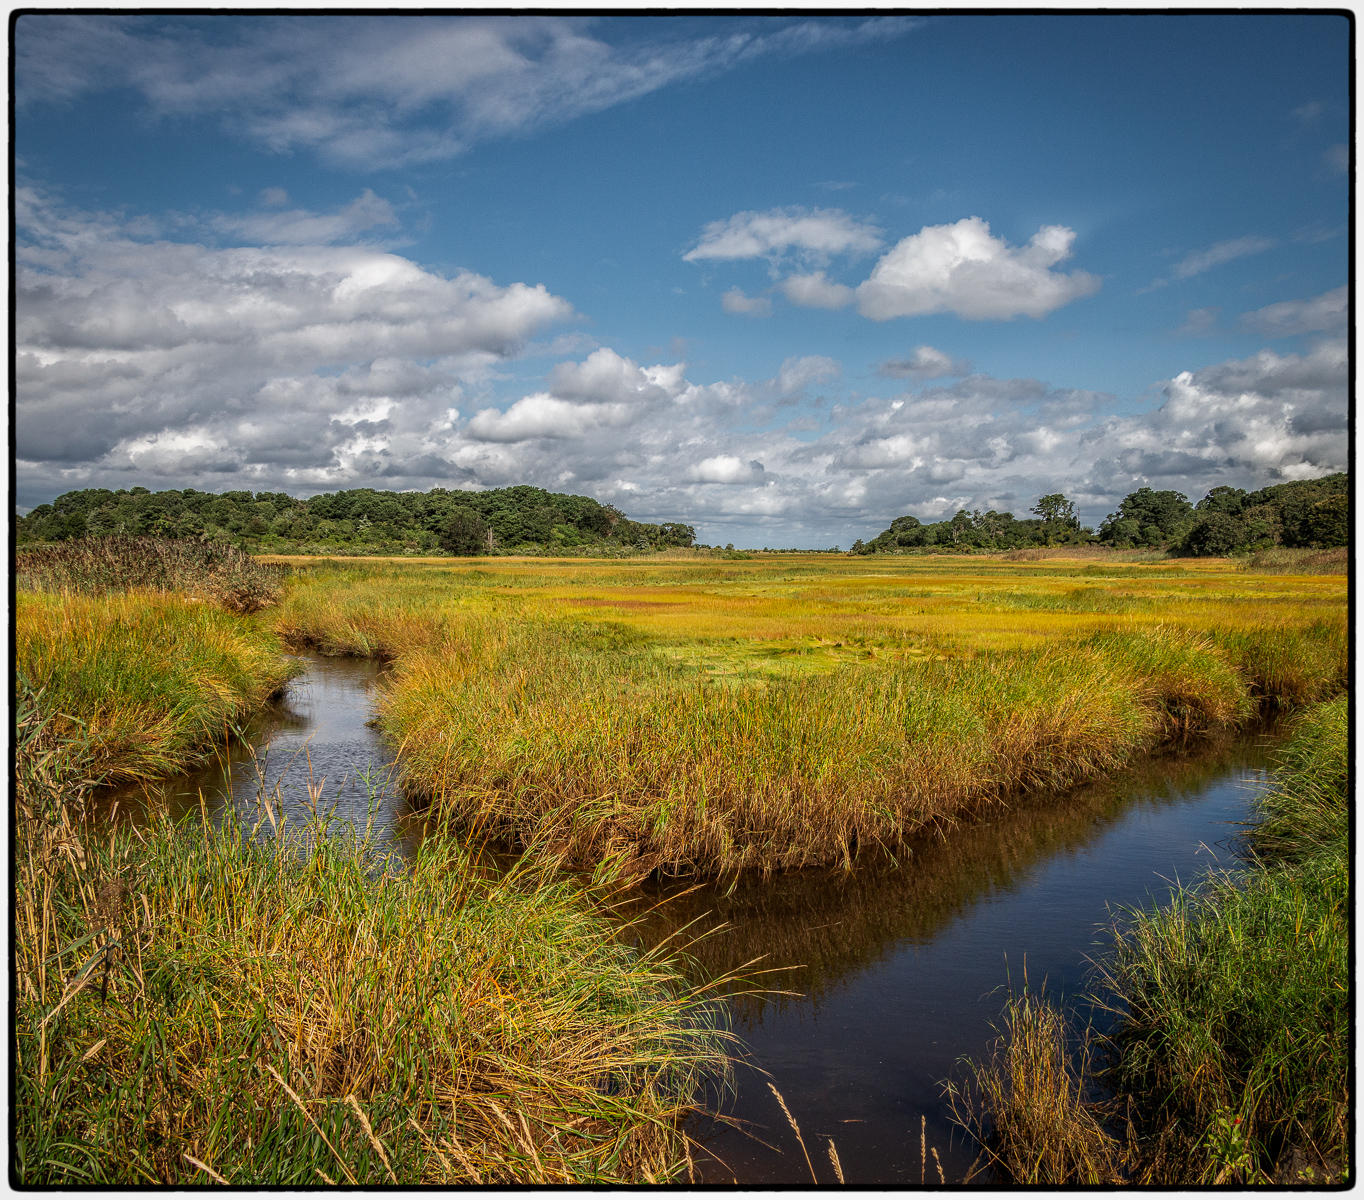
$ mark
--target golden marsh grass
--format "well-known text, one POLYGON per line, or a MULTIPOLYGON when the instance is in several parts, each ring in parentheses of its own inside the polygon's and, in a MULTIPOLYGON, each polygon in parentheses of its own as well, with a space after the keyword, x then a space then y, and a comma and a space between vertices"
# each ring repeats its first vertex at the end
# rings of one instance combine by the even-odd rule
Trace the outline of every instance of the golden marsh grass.
POLYGON ((1105 773, 1169 741, 1243 724, 1262 702, 1302 703, 1343 687, 1346 668, 1343 578, 1254 574, 1227 562, 1153 563, 1082 558, 1012 562, 999 558, 858 559, 828 555, 769 555, 734 561, 678 554, 621 562, 523 559, 307 563, 275 613, 283 638, 335 653, 383 654, 395 661, 380 704, 383 725, 400 749, 404 784, 467 826, 555 847, 583 864, 618 855, 636 870, 709 871, 847 862, 861 846, 894 846, 908 835, 1024 789, 1067 786, 1105 773))

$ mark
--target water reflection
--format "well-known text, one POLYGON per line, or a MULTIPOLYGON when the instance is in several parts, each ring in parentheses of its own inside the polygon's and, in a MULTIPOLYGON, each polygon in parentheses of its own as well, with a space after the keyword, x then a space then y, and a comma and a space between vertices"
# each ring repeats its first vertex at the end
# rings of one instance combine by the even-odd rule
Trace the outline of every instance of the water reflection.
MULTIPOLYGON (((680 884, 646 886, 632 907, 640 943, 653 944, 682 927, 723 930, 692 945, 690 970, 698 982, 728 974, 755 958, 765 967, 781 966, 773 985, 801 994, 796 1003, 817 1005, 826 988, 905 945, 932 943, 952 921, 983 901, 1002 896, 1060 854, 1089 858, 1092 844, 1117 822, 1132 824, 1135 838, 1140 815, 1163 813, 1160 830, 1176 838, 1182 831, 1194 853, 1210 831, 1205 817, 1190 803, 1228 775, 1247 772, 1247 786, 1253 785, 1264 762, 1266 737, 1227 741, 1191 757, 1154 760, 1115 778, 1061 796, 1036 796, 984 811, 952 828, 949 839, 938 836, 912 842, 895 859, 864 859, 855 870, 808 870, 696 887, 680 884)), ((736 995, 732 1006, 740 1023, 792 1002, 791 997, 736 995)), ((1218 824, 1212 831, 1218 844, 1203 847, 1208 863, 1219 850, 1234 849, 1235 826, 1218 824)), ((1146 848, 1144 838, 1125 852, 1140 855, 1146 848)))
MULTIPOLYGON (((724 1115, 747 1123, 747 1132, 705 1118, 692 1130, 705 1146, 699 1165, 704 1182, 809 1183, 809 1167, 766 1083, 774 1080, 812 1147, 834 1139, 849 1185, 916 1185, 921 1182, 920 1121, 926 1119, 928 1144, 938 1149, 949 1181, 964 1177, 976 1150, 947 1119, 940 1088, 965 1055, 981 1055, 992 1040, 1006 985, 1047 981, 1049 991, 1074 998, 1086 988, 1088 959, 1105 943, 1111 905, 1138 905, 1162 899, 1176 879, 1189 879, 1216 862, 1233 863, 1255 790, 1263 784, 1268 736, 1223 743, 1193 757, 1154 761, 1103 785, 987 811, 952 831, 950 840, 925 840, 908 848, 897 865, 864 863, 855 871, 804 872, 694 890, 653 908, 669 891, 661 887, 640 897, 636 939, 650 943, 681 927, 723 929, 691 946, 690 974, 697 983, 735 970, 754 958, 781 971, 766 978, 790 994, 731 996, 734 1024, 750 1053, 736 1074, 736 1093, 721 1101, 724 1115)), ((827 1158, 811 1153, 822 1182, 834 1182, 827 1158)), ((937 1182, 931 1156, 926 1183, 937 1182)))
POLYGON ((331 836, 352 836, 367 841, 367 851, 380 859, 405 853, 404 817, 407 811, 393 775, 393 757, 377 730, 371 726, 373 691, 383 668, 369 659, 307 657, 304 673, 292 681, 283 699, 269 707, 247 728, 245 740, 225 749, 200 770, 155 783, 107 791, 96 798, 92 814, 96 820, 144 820, 153 813, 163 813, 177 821, 202 814, 219 826, 230 817, 257 838, 307 842, 322 827, 331 836))

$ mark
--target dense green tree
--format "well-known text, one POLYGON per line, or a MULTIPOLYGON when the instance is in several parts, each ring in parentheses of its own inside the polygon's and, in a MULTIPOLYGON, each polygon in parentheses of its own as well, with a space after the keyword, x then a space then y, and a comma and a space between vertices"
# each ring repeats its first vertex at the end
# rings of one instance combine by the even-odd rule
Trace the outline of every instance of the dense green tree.
POLYGON ((453 555, 467 556, 485 553, 489 548, 488 542, 489 526, 479 514, 470 508, 455 508, 450 513, 440 539, 441 547, 453 555))
POLYGON ((1081 525, 1075 514, 1073 503, 1060 492, 1041 496, 1031 510, 1042 522, 1043 534, 1049 545, 1071 540, 1080 533, 1081 525))
POLYGON ((89 534, 125 533, 225 539, 251 550, 375 553, 417 553, 437 550, 456 510, 482 521, 496 551, 569 550, 594 547, 634 550, 694 544, 694 527, 677 521, 658 525, 632 521, 620 512, 589 497, 559 494, 526 485, 486 491, 383 492, 368 488, 319 495, 306 500, 279 493, 169 491, 89 489, 66 494, 18 519, 15 528, 18 542, 60 541, 89 534))
POLYGON ((1125 497, 1116 513, 1109 515, 1101 525, 1098 536, 1100 541, 1120 548, 1140 545, 1157 548, 1180 542, 1194 523, 1192 507, 1183 493, 1170 490, 1157 491, 1147 487, 1143 487, 1125 497))

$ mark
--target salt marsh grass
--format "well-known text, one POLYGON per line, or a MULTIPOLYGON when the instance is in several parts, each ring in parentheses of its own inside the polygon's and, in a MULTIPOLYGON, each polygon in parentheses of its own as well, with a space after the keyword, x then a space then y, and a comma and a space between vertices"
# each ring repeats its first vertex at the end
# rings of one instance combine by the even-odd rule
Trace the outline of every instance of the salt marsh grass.
POLYGON ((1027 992, 1008 1003, 1005 1032, 990 1061, 969 1067, 971 1088, 953 1087, 958 1119, 981 1135, 988 1157, 1013 1182, 1057 1184, 1128 1182, 1160 1186, 1342 1183, 1350 1178, 1351 1069, 1349 816, 1348 701, 1342 696, 1309 709, 1297 718, 1251 836, 1254 857, 1246 869, 1215 874, 1178 890, 1164 909, 1129 913, 1118 927, 1115 949, 1099 963, 1099 1000, 1115 1013, 1118 1025, 1102 1062, 1090 1062, 1087 1037, 1078 1057, 1061 1011, 1027 992), (1087 1097, 1094 1074, 1115 1099, 1098 1107, 1087 1097))
POLYGON ((579 862, 620 855, 639 870, 722 871, 847 862, 860 847, 887 845, 1025 789, 1067 786, 1105 773, 1163 744, 1245 724, 1263 702, 1299 704, 1339 689, 1347 671, 1342 580, 1249 577, 1228 564, 1179 566, 1087 558, 1016 563, 984 558, 875 560, 776 555, 729 563, 681 558, 610 563, 491 560, 472 569, 467 563, 311 565, 285 597, 274 622, 283 637, 334 652, 382 654, 395 660, 380 706, 383 726, 399 748, 403 785, 469 827, 559 848, 579 862))
MULTIPOLYGON (((42 686, 19 691, 12 879, 15 899, 12 1181, 26 1187, 230 1184, 260 1186, 662 1182, 685 1175, 690 1159, 680 1124, 703 1078, 723 1074, 726 1060, 710 989, 686 985, 666 953, 631 948, 608 919, 613 873, 600 869, 595 891, 570 882, 552 854, 537 851, 511 869, 487 870, 453 837, 429 837, 402 871, 377 871, 375 849, 319 821, 296 837, 260 838, 233 821, 122 825, 93 834, 80 818, 83 794, 98 781, 166 771, 212 739, 224 706, 238 703, 240 689, 209 669, 225 654, 218 619, 157 608, 167 597, 127 599, 38 598, 27 665, 42 686), (126 714, 129 728, 162 722, 168 737, 153 753, 111 735, 126 714), (159 676, 147 653, 171 676, 164 694, 132 704, 159 676), (94 649, 97 667, 91 675, 59 660, 94 649), (126 676, 126 694, 111 705, 100 688, 126 676)), ((248 648, 260 635, 233 617, 248 648)))
POLYGON ((666 957, 625 948, 587 897, 540 861, 493 876, 479 872, 453 839, 429 839, 401 874, 375 873, 350 840, 310 837, 303 852, 251 840, 239 827, 162 823, 81 843, 69 827, 25 815, 16 854, 16 1042, 13 1144, 15 1181, 27 1186, 188 1185, 216 1180, 243 1185, 662 1182, 684 1173, 689 1155, 678 1125, 702 1077, 723 1070, 724 1057, 707 996, 684 986, 666 957))
POLYGON ((223 741, 285 683, 293 669, 276 634, 263 625, 190 598, 164 592, 126 591, 102 596, 64 593, 18 593, 15 614, 16 666, 20 690, 40 695, 39 706, 52 719, 54 737, 80 742, 87 760, 82 769, 102 782, 132 781, 166 775, 223 741))

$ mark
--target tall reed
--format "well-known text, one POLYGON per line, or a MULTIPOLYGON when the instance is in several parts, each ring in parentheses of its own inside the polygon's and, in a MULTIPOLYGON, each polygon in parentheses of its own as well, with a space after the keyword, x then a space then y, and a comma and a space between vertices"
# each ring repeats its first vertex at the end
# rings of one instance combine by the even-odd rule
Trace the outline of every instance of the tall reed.
POLYGON ((19 587, 27 590, 92 594, 130 590, 170 592, 203 598, 235 612, 248 613, 260 610, 278 598, 285 572, 281 567, 263 563, 227 544, 158 537, 137 537, 120 535, 79 539, 48 546, 23 547, 16 552, 14 567, 19 587))

